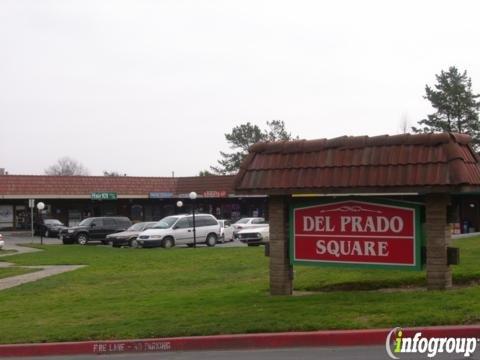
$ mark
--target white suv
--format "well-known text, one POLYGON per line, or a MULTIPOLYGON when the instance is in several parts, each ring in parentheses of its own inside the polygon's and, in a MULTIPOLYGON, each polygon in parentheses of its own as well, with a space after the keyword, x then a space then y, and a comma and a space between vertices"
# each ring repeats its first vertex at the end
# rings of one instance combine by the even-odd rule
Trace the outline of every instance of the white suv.
MULTIPOLYGON (((140 233, 137 238, 131 242, 132 247, 152 247, 161 246, 165 248, 170 248, 176 245, 186 245, 190 247, 194 245, 193 219, 193 215, 174 215, 163 218, 152 228, 140 233)), ((220 234, 220 226, 217 220, 213 215, 207 214, 195 214, 196 243, 204 243, 208 246, 215 246, 220 234)))

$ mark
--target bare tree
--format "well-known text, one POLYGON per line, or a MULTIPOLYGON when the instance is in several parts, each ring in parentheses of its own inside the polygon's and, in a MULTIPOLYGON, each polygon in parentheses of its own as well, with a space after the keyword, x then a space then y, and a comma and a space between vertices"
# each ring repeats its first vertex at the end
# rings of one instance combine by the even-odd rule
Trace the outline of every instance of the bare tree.
POLYGON ((48 175, 75 176, 88 175, 88 171, 82 164, 75 160, 71 158, 67 157, 63 157, 59 159, 58 158, 57 163, 45 169, 45 174, 48 175))

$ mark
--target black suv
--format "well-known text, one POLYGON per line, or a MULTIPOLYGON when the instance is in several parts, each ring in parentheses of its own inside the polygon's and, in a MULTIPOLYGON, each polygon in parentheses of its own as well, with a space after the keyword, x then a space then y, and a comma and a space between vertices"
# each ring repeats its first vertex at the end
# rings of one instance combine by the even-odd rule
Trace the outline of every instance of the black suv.
POLYGON ((90 241, 100 241, 104 244, 107 244, 106 236, 113 233, 123 231, 130 227, 132 224, 129 218, 125 217, 94 217, 85 219, 77 226, 68 228, 61 231, 58 237, 62 240, 63 244, 72 244, 76 242, 81 245, 85 245, 90 241))

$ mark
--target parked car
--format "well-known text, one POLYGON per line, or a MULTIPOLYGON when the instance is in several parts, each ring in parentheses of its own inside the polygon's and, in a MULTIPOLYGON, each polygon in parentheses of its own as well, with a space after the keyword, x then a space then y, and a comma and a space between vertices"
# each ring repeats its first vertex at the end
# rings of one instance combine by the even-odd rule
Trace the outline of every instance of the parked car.
POLYGON ((252 228, 241 230, 236 234, 236 238, 243 243, 247 244, 249 246, 254 246, 265 245, 269 240, 269 226, 267 225, 262 227, 252 228))
POLYGON ((112 247, 119 247, 123 245, 126 246, 131 246, 132 241, 136 239, 139 234, 144 231, 153 227, 158 222, 141 222, 132 225, 126 231, 111 234, 106 237, 107 241, 112 243, 112 247))
MULTIPOLYGON (((170 248, 176 245, 182 245, 193 246, 194 242, 193 229, 193 220, 192 215, 176 215, 166 217, 159 221, 154 227, 143 232, 132 242, 132 247, 152 247, 161 246, 165 248, 170 248)), ((209 214, 195 214, 196 243, 204 243, 208 246, 215 246, 220 235, 220 225, 215 217, 209 214)))
POLYGON ((3 239, 3 237, 1 233, 0 235, 0 249, 2 249, 4 247, 5 243, 3 239))
POLYGON ((60 231, 67 228, 60 220, 56 219, 43 219, 34 224, 34 235, 41 235, 45 237, 58 237, 60 231))
POLYGON ((218 220, 218 221, 220 225, 220 232, 219 241, 223 243, 227 241, 232 241, 234 240, 233 227, 230 220, 218 220))
POLYGON ((240 219, 233 224, 233 229, 234 235, 239 231, 243 229, 252 228, 256 228, 265 226, 267 223, 264 218, 260 217, 246 217, 240 219))
POLYGON ((68 228, 61 231, 59 237, 64 244, 72 244, 76 242, 81 245, 85 245, 90 241, 100 241, 105 244, 109 244, 106 238, 107 235, 125 230, 131 226, 132 224, 129 218, 125 217, 90 217, 92 218, 87 218, 80 222, 78 226, 68 228))

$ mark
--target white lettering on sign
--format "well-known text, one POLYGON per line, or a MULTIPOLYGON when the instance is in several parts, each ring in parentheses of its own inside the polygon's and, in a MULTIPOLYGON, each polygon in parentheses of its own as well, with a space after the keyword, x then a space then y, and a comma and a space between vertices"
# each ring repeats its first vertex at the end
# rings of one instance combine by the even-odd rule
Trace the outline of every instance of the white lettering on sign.
MULTIPOLYGON (((340 232, 354 232, 361 233, 365 232, 384 233, 391 231, 395 233, 400 233, 404 228, 404 222, 402 218, 398 216, 394 216, 390 219, 384 216, 375 216, 377 217, 369 216, 365 217, 355 216, 340 216, 340 232)), ((330 216, 303 216, 303 232, 333 232, 336 230, 334 225, 332 223, 330 216)))
POLYGON ((398 216, 395 216, 389 219, 389 218, 382 216, 373 217, 371 216, 364 217, 356 216, 340 216, 340 232, 364 232, 385 233, 391 231, 395 233, 400 233, 404 227, 404 223, 402 218, 398 216))
POLYGON ((304 231, 308 232, 312 231, 323 232, 331 232, 335 231, 335 228, 331 226, 330 220, 330 216, 313 216, 315 217, 308 216, 304 216, 303 219, 303 225, 304 231))
POLYGON ((319 255, 323 255, 328 254, 336 257, 345 256, 380 256, 385 257, 389 255, 388 248, 388 243, 384 241, 380 241, 376 242, 372 241, 339 240, 318 240, 316 243, 316 253, 319 255))

